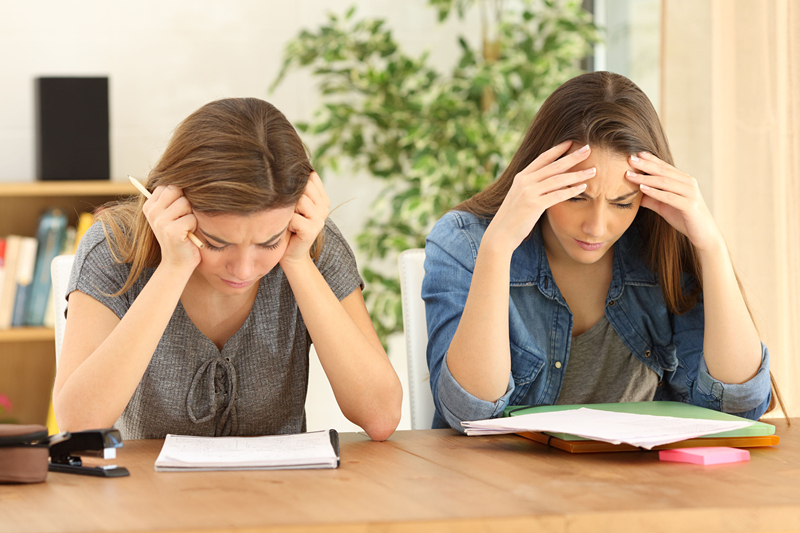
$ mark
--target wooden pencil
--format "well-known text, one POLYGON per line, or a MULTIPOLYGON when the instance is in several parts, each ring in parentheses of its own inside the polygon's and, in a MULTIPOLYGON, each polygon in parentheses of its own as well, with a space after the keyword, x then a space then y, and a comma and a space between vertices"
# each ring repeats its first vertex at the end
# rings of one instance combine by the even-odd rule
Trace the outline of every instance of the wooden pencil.
MULTIPOLYGON (((131 182, 145 197, 149 199, 151 197, 151 193, 135 178, 129 175, 128 177, 131 182)), ((203 243, 192 232, 188 232, 188 238, 201 249, 205 247, 203 243)))

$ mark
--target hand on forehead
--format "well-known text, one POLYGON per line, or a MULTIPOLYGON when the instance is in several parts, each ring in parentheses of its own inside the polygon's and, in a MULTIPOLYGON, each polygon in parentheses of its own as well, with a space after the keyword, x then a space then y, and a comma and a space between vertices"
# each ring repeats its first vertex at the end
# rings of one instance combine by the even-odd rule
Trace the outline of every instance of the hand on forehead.
MULTIPOLYGON (((583 170, 595 167, 597 171, 595 177, 586 181, 587 188, 582 195, 591 198, 599 198, 609 200, 616 200, 638 191, 638 187, 625 178, 625 171, 636 171, 630 165, 627 155, 617 153, 600 148, 593 147, 588 158, 571 168, 568 172, 583 170)), ((581 147, 574 144, 567 153, 572 153, 581 147)))

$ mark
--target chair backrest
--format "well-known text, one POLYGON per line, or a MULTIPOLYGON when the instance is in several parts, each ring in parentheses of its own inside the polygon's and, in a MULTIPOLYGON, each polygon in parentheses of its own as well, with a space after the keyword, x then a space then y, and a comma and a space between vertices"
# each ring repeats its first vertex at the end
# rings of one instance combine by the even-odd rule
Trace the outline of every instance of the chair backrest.
POLYGON ((410 408, 412 429, 430 429, 435 411, 430 385, 429 373, 426 356, 426 350, 428 337, 424 302, 421 296, 421 290, 424 273, 424 265, 425 253, 424 249, 410 249, 399 254, 398 261, 400 277, 404 330, 407 353, 410 408))
POLYGON ((67 304, 65 297, 73 263, 74 255, 59 255, 54 258, 51 264, 51 273, 53 297, 55 339, 56 357, 56 367, 57 367, 60 356, 66 321, 65 312, 67 304))

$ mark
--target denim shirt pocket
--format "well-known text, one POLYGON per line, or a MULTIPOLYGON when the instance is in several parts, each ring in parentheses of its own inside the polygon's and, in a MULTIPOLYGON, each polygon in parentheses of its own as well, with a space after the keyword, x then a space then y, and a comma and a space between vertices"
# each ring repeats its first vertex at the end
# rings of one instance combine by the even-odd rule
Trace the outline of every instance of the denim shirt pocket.
POLYGON ((509 400, 509 405, 517 405, 520 399, 527 395, 532 384, 538 376, 545 364, 545 358, 519 346, 519 345, 513 341, 513 335, 509 342, 511 359, 511 372, 515 387, 514 393, 509 400))

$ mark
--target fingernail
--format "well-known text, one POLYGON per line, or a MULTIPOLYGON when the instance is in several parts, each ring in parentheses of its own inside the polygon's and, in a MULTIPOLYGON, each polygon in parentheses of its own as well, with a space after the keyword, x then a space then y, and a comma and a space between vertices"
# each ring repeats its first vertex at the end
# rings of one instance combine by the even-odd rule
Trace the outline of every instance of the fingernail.
POLYGON ((646 191, 652 189, 648 186, 643 184, 640 184, 640 189, 644 191, 646 191))
POLYGON ((626 177, 631 178, 637 177, 636 176, 636 174, 634 172, 630 171, 626 171, 626 177))
POLYGON ((587 175, 594 175, 596 172, 596 168, 594 167, 582 171, 587 175))
POLYGON ((639 161, 639 159, 636 154, 632 155, 631 154, 630 158, 632 161, 637 162, 639 161))
POLYGON ((584 153, 588 151, 589 151, 590 148, 588 144, 584 146, 577 152, 582 153, 584 153))
POLYGON ((579 190, 583 190, 586 189, 587 185, 587 184, 583 183, 585 184, 580 184, 578 187, 579 190))

